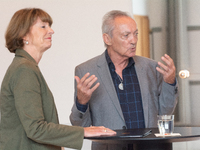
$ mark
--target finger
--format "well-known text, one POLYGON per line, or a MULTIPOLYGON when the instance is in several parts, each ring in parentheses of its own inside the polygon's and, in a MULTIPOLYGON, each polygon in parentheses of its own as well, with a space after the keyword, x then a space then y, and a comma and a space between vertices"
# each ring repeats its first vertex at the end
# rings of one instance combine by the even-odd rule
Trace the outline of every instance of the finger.
POLYGON ((102 126, 90 126, 90 128, 95 128, 95 129, 99 128, 103 128, 104 129, 106 127, 102 126))
POLYGON ((171 57, 169 55, 165 54, 164 56, 167 60, 171 61, 172 60, 173 61, 171 57))
POLYGON ((116 133, 116 132, 108 128, 104 128, 103 130, 103 134, 106 135, 115 135, 116 133))
POLYGON ((103 126, 97 126, 100 128, 106 128, 103 126))
POLYGON ((163 67, 164 71, 168 71, 169 70, 168 66, 167 66, 160 62, 158 62, 158 64, 162 69, 163 67))
POLYGON ((78 85, 80 81, 80 78, 77 76, 74 77, 77 83, 78 85))
POLYGON ((100 83, 98 83, 92 88, 91 89, 92 93, 99 87, 100 83))
POLYGON ((88 77, 89 77, 90 73, 86 73, 81 79, 82 84, 88 77))
POLYGON ((83 84, 85 85, 83 86, 88 86, 89 89, 93 83, 98 79, 94 76, 96 75, 92 75, 86 79, 83 84), (95 80, 95 78, 96 78, 96 79, 95 80), (94 82, 93 81, 94 79, 94 82))
POLYGON ((164 55, 167 59, 171 58, 169 55, 165 54, 164 55))
POLYGON ((165 65, 160 62, 158 62, 158 65, 163 68, 166 72, 170 72, 168 71, 172 72, 170 71, 174 72, 175 70, 175 66, 173 60, 166 54, 165 53, 165 57, 160 58, 165 62, 166 65, 165 65))
POLYGON ((104 132, 106 129, 106 132, 110 133, 114 132, 116 132, 108 128, 105 128, 104 132))
POLYGON ((172 66, 174 64, 172 58, 171 60, 171 56, 170 58, 166 53, 165 55, 160 58, 169 66, 172 66))
POLYGON ((158 67, 156 67, 156 70, 162 74, 164 75, 165 73, 165 71, 158 67))
POLYGON ((92 80, 89 81, 87 86, 90 88, 97 80, 98 78, 94 76, 95 77, 90 79, 92 80))

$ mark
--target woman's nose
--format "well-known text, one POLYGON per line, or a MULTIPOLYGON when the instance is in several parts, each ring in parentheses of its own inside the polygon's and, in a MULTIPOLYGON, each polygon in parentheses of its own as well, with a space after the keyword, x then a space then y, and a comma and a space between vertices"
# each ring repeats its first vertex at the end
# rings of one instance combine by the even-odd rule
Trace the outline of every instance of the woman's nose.
POLYGON ((49 33, 52 34, 54 34, 54 30, 50 27, 49 29, 49 33))

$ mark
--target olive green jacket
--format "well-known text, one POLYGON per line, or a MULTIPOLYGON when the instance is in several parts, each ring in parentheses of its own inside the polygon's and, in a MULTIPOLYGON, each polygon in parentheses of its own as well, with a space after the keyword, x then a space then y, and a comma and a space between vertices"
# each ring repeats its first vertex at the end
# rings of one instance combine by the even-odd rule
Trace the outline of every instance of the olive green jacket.
POLYGON ((63 147, 67 147, 77 149, 81 149, 84 135, 84 131, 82 127, 69 126, 63 125, 59 125, 58 120, 57 112, 54 101, 53 96, 46 83, 41 73, 37 64, 33 58, 25 51, 20 49, 16 49, 15 57, 12 63, 8 69, 2 83, 0 97, 0 109, 1 113, 0 132, 0 150, 59 150, 63 147))

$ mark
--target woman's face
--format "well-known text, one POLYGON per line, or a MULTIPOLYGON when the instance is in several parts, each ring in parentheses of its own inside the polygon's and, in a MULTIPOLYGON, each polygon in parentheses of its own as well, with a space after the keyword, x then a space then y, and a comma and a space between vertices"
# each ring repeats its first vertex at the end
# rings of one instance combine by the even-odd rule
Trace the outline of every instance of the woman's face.
POLYGON ((40 18, 38 18, 36 22, 36 23, 31 26, 30 31, 24 38, 25 41, 28 41, 28 45, 26 46, 28 46, 35 49, 40 52, 43 52, 51 47, 52 35, 54 32, 49 25, 49 23, 47 22, 42 22, 40 18))

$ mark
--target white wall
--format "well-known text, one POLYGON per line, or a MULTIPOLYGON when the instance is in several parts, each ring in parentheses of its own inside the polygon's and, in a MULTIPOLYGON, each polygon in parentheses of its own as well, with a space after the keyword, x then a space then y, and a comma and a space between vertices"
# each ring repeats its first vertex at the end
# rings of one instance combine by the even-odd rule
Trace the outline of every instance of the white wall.
POLYGON ((147 1, 149 0, 132 0, 132 4, 133 12, 134 15, 141 15, 145 16, 148 15, 147 12, 147 1))
MULTIPOLYGON (((101 23, 103 15, 110 10, 117 9, 131 13, 132 13, 132 4, 131 0, 0 0, 0 21, 1 19, 0 28, 0 83, 1 83, 7 68, 11 62, 14 56, 15 55, 10 53, 5 47, 4 34, 7 26, 13 14, 18 10, 27 7, 38 7, 48 12, 52 17, 54 22, 52 27, 55 32, 53 36, 53 44, 51 48, 46 52, 44 54, 39 66, 54 96, 59 116, 60 124, 70 124, 69 117, 71 109, 73 103, 74 83, 74 70, 75 66, 95 56, 101 54, 105 50, 101 34, 101 23)), ((90 150, 90 141, 85 140, 84 143, 83 150, 90 150)))

